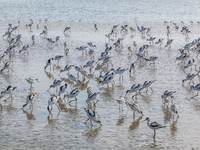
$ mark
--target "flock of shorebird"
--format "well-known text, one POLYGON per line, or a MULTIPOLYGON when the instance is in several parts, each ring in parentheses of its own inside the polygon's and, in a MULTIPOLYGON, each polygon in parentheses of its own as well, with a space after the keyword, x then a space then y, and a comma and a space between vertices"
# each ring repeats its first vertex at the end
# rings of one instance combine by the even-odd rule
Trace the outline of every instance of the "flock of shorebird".
MULTIPOLYGON (((95 111, 96 105, 98 101, 97 97, 100 92, 93 92, 92 88, 87 86, 88 82, 84 83, 86 78, 89 78, 93 76, 95 71, 99 71, 99 76, 95 78, 99 86, 106 84, 108 89, 110 84, 115 85, 114 78, 119 73, 119 80, 123 81, 123 72, 129 71, 130 75, 134 74, 137 65, 142 62, 150 62, 149 65, 155 65, 158 56, 148 56, 148 48, 153 45, 157 45, 161 47, 164 41, 164 38, 160 38, 155 43, 156 37, 151 37, 146 39, 145 43, 149 42, 149 44, 145 44, 140 47, 139 48, 136 40, 129 47, 125 48, 123 46, 123 37, 129 33, 133 34, 137 32, 143 37, 150 36, 151 28, 146 28, 143 26, 139 26, 136 20, 136 27, 132 27, 128 25, 114 25, 110 33, 104 35, 108 38, 109 44, 105 42, 105 49, 95 62, 94 57, 94 53, 97 46, 91 42, 87 43, 87 46, 81 46, 76 48, 77 51, 82 51, 82 55, 85 54, 90 56, 91 60, 86 63, 86 64, 78 66, 66 64, 66 66, 60 71, 59 75, 64 72, 67 72, 68 79, 64 79, 60 77, 60 79, 55 79, 47 91, 48 91, 52 88, 56 88, 56 94, 52 94, 48 101, 47 109, 52 115, 53 105, 56 105, 60 111, 61 110, 58 104, 58 100, 62 100, 69 105, 73 101, 75 101, 77 106, 77 95, 83 90, 87 89, 88 96, 86 102, 88 105, 89 109, 84 108, 88 118, 85 123, 89 120, 92 126, 92 121, 101 125, 101 121, 99 121, 95 111), (130 65, 128 69, 120 67, 114 70, 109 54, 113 50, 128 50, 131 54, 135 53, 137 60, 130 65), (74 68, 77 72, 77 76, 70 74, 70 69, 74 68), (69 84, 73 88, 69 93, 66 91, 69 84), (104 69, 105 67, 109 68, 109 64, 112 66, 107 73, 104 69), (83 76, 82 81, 79 77, 79 73, 83 76), (92 70, 95 64, 96 66, 93 73, 92 70), (68 100, 73 98, 76 98, 70 101, 68 100), (89 71, 85 70, 89 67, 89 71), (63 86, 60 84, 64 82, 63 86), (67 99, 67 102, 64 100, 67 99)), ((183 85, 186 81, 190 81, 189 84, 193 83, 190 87, 198 93, 194 97, 198 96, 200 89, 200 84, 194 85, 193 81, 194 77, 199 75, 200 70, 197 71, 194 58, 185 63, 186 59, 190 58, 190 52, 197 52, 197 58, 200 51, 200 38, 194 40, 183 47, 179 49, 180 55, 175 59, 185 64, 183 71, 187 68, 190 68, 190 72, 185 79, 181 80, 183 85), (195 66, 195 70, 193 69, 194 74, 192 74, 192 66, 195 66)), ((21 47, 22 43, 21 39, 22 35, 20 34, 16 35, 16 30, 20 30, 20 20, 17 26, 13 26, 9 22, 8 29, 3 36, 3 38, 7 39, 8 47, 4 53, 0 57, 0 61, 4 62, 6 54, 9 58, 9 61, 5 62, 3 67, 0 71, 0 73, 11 73, 9 70, 14 71, 10 66, 12 62, 12 55, 14 55, 16 47, 21 47)), ((156 80, 146 81, 142 84, 135 83, 128 91, 127 89, 125 96, 120 96, 117 100, 120 110, 120 104, 125 104, 133 110, 133 115, 135 118, 135 111, 143 116, 143 113, 139 105, 134 102, 130 102, 126 100, 127 95, 131 93, 135 93, 132 97, 132 99, 137 98, 137 96, 142 90, 146 89, 146 94, 150 88, 154 92, 151 86, 156 80)), ((178 118, 178 107, 174 101, 175 100, 173 94, 177 91, 166 91, 162 94, 163 105, 167 107, 171 102, 170 111, 178 118)), ((54 61, 57 61, 58 65, 61 58, 65 57, 69 57, 70 50, 67 42, 64 42, 64 46, 65 56, 61 55, 56 55, 55 57, 49 58, 44 66, 44 71, 49 70, 54 70, 54 61)), ((174 25, 175 30, 179 30, 179 26, 175 23, 171 26, 169 26, 170 23, 165 22, 166 25, 167 41, 164 47, 170 47, 174 40, 175 39, 171 39, 171 29, 174 25)), ((44 36, 48 43, 47 46, 52 46, 56 43, 59 43, 60 36, 57 36, 54 41, 52 38, 47 38, 48 30, 47 22, 39 36, 44 36)), ((30 104, 30 110, 33 106, 33 102, 36 97, 36 93, 31 93, 26 99, 26 103, 22 106, 22 110, 30 104)), ((150 123, 148 116, 145 120, 150 128, 154 130, 154 139, 156 134, 155 130, 166 127, 155 122, 150 123)), ((12 93, 16 88, 9 85, 1 94, 0 98, 4 97, 8 93, 12 100, 12 93)), ((25 79, 30 85, 30 89, 33 88, 32 84, 39 81, 38 79, 31 77, 25 79)), ((20 54, 25 55, 30 47, 30 45, 23 45, 19 52, 20 54)), ((187 36, 191 31, 182 23, 181 33, 187 36)), ((64 34, 71 34, 71 27, 66 27, 63 31, 64 34)), ((25 28, 30 28, 30 32, 34 23, 32 19, 29 25, 28 23, 25 28)), ((98 33, 98 25, 94 23, 94 31, 98 33)), ((31 38, 33 46, 35 43, 35 34, 31 38)), ((36 28, 39 29, 39 23, 36 28)))

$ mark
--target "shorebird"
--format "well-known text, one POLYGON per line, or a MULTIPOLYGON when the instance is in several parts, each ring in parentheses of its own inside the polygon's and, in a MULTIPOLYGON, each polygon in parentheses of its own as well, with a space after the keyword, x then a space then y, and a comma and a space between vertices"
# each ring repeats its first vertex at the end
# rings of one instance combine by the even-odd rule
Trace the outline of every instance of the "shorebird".
POLYGON ((120 109, 120 104, 122 104, 122 112, 123 110, 123 105, 126 101, 124 97, 120 96, 116 101, 118 102, 119 106, 119 111, 120 109))
POLYGON ((29 46, 28 44, 26 45, 24 45, 20 51, 19 49, 19 53, 24 52, 26 51, 28 55, 28 53, 27 48, 28 50, 29 46))
POLYGON ((8 69, 8 73, 9 72, 9 68, 13 73, 13 71, 11 67, 10 69, 11 62, 6 62, 4 65, 4 66, 0 71, 1 74, 5 69, 8 69))
POLYGON ((96 45, 91 42, 88 42, 90 43, 86 43, 91 47, 95 47, 96 49, 96 45))
MULTIPOLYGON (((170 108, 170 109, 173 114, 177 114, 176 115, 178 119, 179 117, 178 113, 177 109, 178 111, 178 107, 174 102, 173 104, 173 100, 170 108)), ((170 116, 171 118, 171 113, 170 116)), ((175 115, 173 115, 173 116, 174 116, 175 115)))
POLYGON ((59 88, 58 96, 59 96, 66 91, 67 87, 67 83, 66 83, 59 88))
POLYGON ((165 98, 169 97, 173 98, 172 94, 176 93, 176 91, 168 91, 166 90, 162 96, 161 95, 162 99, 166 99, 165 98))
POLYGON ((149 65, 154 64, 155 66, 155 61, 159 58, 155 56, 152 56, 148 59, 145 58, 146 61, 154 62, 149 64, 149 65))
POLYGON ((70 49, 66 49, 65 51, 65 55, 68 56, 70 51, 70 49))
POLYGON ((36 81, 39 82, 39 80, 32 77, 28 78, 25 78, 26 81, 30 84, 30 88, 32 88, 32 84, 36 82, 36 81))
POLYGON ((58 64, 59 64, 59 60, 65 56, 60 55, 56 55, 54 59, 55 61, 56 59, 58 64))
POLYGON ((162 43, 164 39, 162 38, 161 38, 156 42, 154 43, 156 44, 160 44, 161 47, 162 44, 164 43, 162 43))
POLYGON ((115 70, 115 69, 112 68, 111 71, 112 71, 116 74, 120 74, 119 81, 121 77, 123 82, 123 75, 122 74, 127 70, 129 69, 125 69, 120 67, 119 68, 115 70))
MULTIPOLYGON (((60 70, 60 73, 63 72, 68 71, 75 65, 66 65, 63 70, 60 70)), ((59 74, 59 75, 60 75, 61 74, 59 74)))
MULTIPOLYGON (((135 84, 130 88, 131 89, 126 91, 126 95, 124 96, 125 98, 128 93, 136 92, 143 86, 139 84, 135 84)), ((134 95, 133 94, 132 98, 132 100, 134 96, 138 96, 136 95, 138 94, 134 95)))
POLYGON ((98 81, 100 82, 98 83, 102 85, 107 84, 107 88, 108 87, 108 83, 109 83, 113 84, 111 85, 114 86, 114 80, 113 83, 111 82, 113 78, 113 76, 107 76, 109 77, 105 77, 102 81, 98 81))
MULTIPOLYGON (((47 91, 48 91, 52 88, 54 88, 60 85, 63 80, 57 80, 55 79, 52 86, 51 84, 49 88, 47 91)), ((56 91, 57 91, 57 90, 56 89, 56 91)))
POLYGON ((143 114, 139 105, 134 103, 130 103, 127 101, 124 102, 128 105, 129 105, 129 106, 133 111, 133 117, 135 117, 135 111, 136 111, 143 116, 143 114))
MULTIPOLYGON (((184 65, 184 69, 188 68, 194 64, 195 60, 193 58, 191 61, 190 59, 185 67, 184 65)), ((190 70, 191 72, 192 67, 190 70)))
POLYGON ((194 85, 194 81, 193 80, 196 75, 199 75, 197 74, 190 74, 190 72, 184 80, 182 80, 182 85, 185 81, 189 80, 189 82, 190 80, 189 85, 192 81, 194 85))
POLYGON ((195 85, 197 86, 191 86, 190 89, 191 92, 191 88, 192 89, 197 91, 197 95, 196 95, 191 98, 193 98, 197 96, 198 96, 198 94, 200 90, 200 84, 195 85))
POLYGON ((135 67, 136 63, 132 63, 130 66, 130 67, 129 71, 131 75, 131 70, 134 70, 133 74, 134 72, 135 74, 135 67))
POLYGON ((59 96, 53 95, 50 99, 49 97, 47 109, 49 112, 50 114, 53 108, 52 104, 53 105, 54 103, 58 108, 60 111, 59 105, 58 107, 57 102, 59 98, 59 96), (50 108, 51 105, 51 109, 50 108))
POLYGON ((154 92, 152 88, 150 87, 153 82, 155 82, 155 80, 151 81, 145 81, 141 88, 138 90, 140 91, 144 89, 145 88, 147 88, 146 94, 147 92, 149 87, 153 92, 154 92))
POLYGON ((1 92, 1 95, 4 95, 9 94, 11 96, 5 100, 5 101, 10 98, 11 98, 12 101, 12 93, 17 87, 8 86, 5 90, 1 92))
POLYGON ((35 92, 34 94, 30 94, 26 99, 26 104, 23 105, 22 109, 26 106, 31 103, 30 107, 28 108, 34 107, 32 105, 34 104, 32 103, 34 100, 36 96, 35 92))
MULTIPOLYGON (((88 103, 91 102, 92 100, 95 100, 97 96, 100 92, 96 92, 89 95, 88 95, 88 97, 86 101, 86 103, 88 103)), ((97 102, 99 101, 97 100, 96 103, 94 103, 94 107, 97 102)), ((94 101, 93 102, 94 102, 94 101)))
POLYGON ((156 130, 158 129, 166 127, 167 126, 164 126, 160 124, 159 124, 156 122, 149 123, 150 121, 151 120, 147 117, 144 121, 148 120, 147 121, 147 123, 148 127, 154 130, 154 137, 153 137, 155 140, 156 130))
POLYGON ((88 96, 94 93, 93 92, 93 91, 90 86, 89 88, 88 86, 87 90, 88 96))
POLYGON ((55 58, 51 58, 49 59, 48 60, 45 67, 44 68, 45 71, 46 69, 49 65, 51 70, 52 60, 55 58))
POLYGON ((166 46, 165 46, 166 48, 169 44, 169 47, 171 47, 171 43, 172 43, 174 39, 170 39, 169 41, 168 39, 166 46))
POLYGON ((72 28, 69 27, 65 27, 64 31, 63 31, 65 35, 67 31, 67 33, 72 31, 70 29, 72 28))
POLYGON ((79 93, 81 90, 75 89, 73 90, 68 94, 65 94, 64 96, 64 100, 66 98, 70 99, 68 98, 72 98, 75 97, 75 100, 72 100, 68 102, 71 103, 72 101, 76 101, 77 104, 77 98, 76 97, 79 93))
POLYGON ((96 113, 94 110, 84 108, 84 110, 85 110, 88 117, 90 117, 86 120, 85 125, 89 119, 92 126, 93 126, 92 122, 90 121, 92 120, 96 123, 101 124, 99 125, 103 125, 101 123, 101 121, 99 121, 96 113))

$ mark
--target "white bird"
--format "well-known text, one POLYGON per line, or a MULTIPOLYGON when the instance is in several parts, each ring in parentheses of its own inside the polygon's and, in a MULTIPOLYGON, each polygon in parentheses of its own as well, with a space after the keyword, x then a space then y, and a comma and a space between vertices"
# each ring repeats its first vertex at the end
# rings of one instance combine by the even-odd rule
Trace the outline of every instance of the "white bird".
POLYGON ((6 99, 6 100, 10 98, 12 99, 12 93, 17 87, 8 86, 5 90, 1 92, 1 95, 4 95, 9 94, 10 96, 10 97, 6 99))
POLYGON ((147 88, 146 94, 147 92, 149 87, 152 91, 154 90, 150 87, 153 82, 155 82, 155 80, 152 81, 145 81, 141 88, 138 90, 140 91, 144 89, 145 88, 147 88))
POLYGON ((133 117, 135 117, 135 111, 136 111, 143 116, 143 114, 139 105, 134 103, 129 103, 128 101, 124 102, 128 105, 129 105, 129 106, 133 111, 133 117))
POLYGON ((72 101, 76 101, 77 103, 77 98, 76 97, 79 93, 81 90, 75 89, 73 90, 68 94, 65 94, 64 96, 64 100, 66 98, 70 99, 68 98, 72 98, 75 97, 75 100, 72 100, 68 102, 71 103, 72 101))
MULTIPOLYGON (((89 95, 88 96, 87 101, 86 99, 86 103, 88 103, 93 100, 95 100, 97 96, 100 92, 97 92, 93 93, 89 95)), ((95 105, 98 101, 98 99, 96 103, 94 103, 94 107, 95 105)))
POLYGON ((57 102, 59 98, 59 96, 57 96, 53 95, 50 99, 49 97, 47 109, 49 112, 50 114, 53 108, 52 104, 53 105, 54 103, 58 108, 60 111, 59 105, 58 107, 57 102), (50 108, 51 105, 51 109, 50 108))
POLYGON ((148 120, 147 121, 147 123, 148 127, 154 130, 154 138, 155 140, 156 131, 155 130, 162 128, 163 128, 167 127, 162 125, 160 124, 159 124, 156 122, 149 123, 150 121, 151 120, 147 117, 144 121, 148 120))
POLYGON ((84 108, 84 110, 85 110, 88 117, 88 118, 85 123, 86 124, 89 119, 92 126, 93 125, 91 121, 92 120, 96 123, 101 124, 102 125, 100 120, 99 122, 96 112, 94 110, 84 108))
POLYGON ((30 84, 30 88, 32 88, 32 84, 36 82, 36 81, 39 82, 39 80, 32 77, 28 78, 25 78, 26 81, 30 84))
POLYGON ((58 96, 59 96, 66 91, 67 87, 67 84, 62 85, 59 89, 58 96))
MULTIPOLYGON (((128 93, 136 92, 143 86, 139 84, 135 84, 129 89, 131 90, 127 90, 126 93, 125 98, 128 93)), ((135 95, 133 95, 132 98, 135 96, 137 96, 137 94, 135 95)))
MULTIPOLYGON (((170 108, 172 113, 177 115, 177 118, 179 118, 178 111, 178 106, 174 103, 172 101, 172 103, 170 108)), ((171 113, 170 116, 171 118, 171 113)), ((173 116, 174 116, 174 115, 173 114, 173 116)))
POLYGON ((55 79, 52 86, 51 84, 50 87, 47 91, 51 90, 50 89, 50 88, 54 88, 60 85, 63 80, 57 80, 55 79))
POLYGON ((26 104, 23 105, 22 109, 26 106, 31 103, 31 104, 30 108, 33 104, 33 102, 36 96, 35 92, 34 94, 30 94, 26 99, 26 104))
POLYGON ((197 91, 197 95, 196 95, 191 98, 193 98, 197 96, 198 96, 198 94, 200 90, 200 84, 195 85, 197 86, 191 86, 190 89, 191 87, 190 92, 191 90, 192 89, 197 91))
POLYGON ((119 111, 120 109, 120 104, 122 104, 122 112, 123 110, 123 105, 126 101, 124 97, 120 96, 116 101, 118 102, 119 106, 119 111))
MULTIPOLYGON (((52 58, 48 59, 48 60, 45 67, 44 66, 45 71, 47 67, 52 65, 52 60, 55 58, 52 58)), ((50 68, 51 70, 51 67, 50 68)))

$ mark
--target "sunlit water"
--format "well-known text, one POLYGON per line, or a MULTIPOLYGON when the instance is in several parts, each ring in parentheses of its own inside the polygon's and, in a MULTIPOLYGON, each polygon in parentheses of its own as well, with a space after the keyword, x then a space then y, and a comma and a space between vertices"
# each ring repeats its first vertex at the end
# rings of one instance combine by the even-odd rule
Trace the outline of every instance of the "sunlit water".
MULTIPOLYGON (((0 74, 2 84, 0 88, 3 90, 9 85, 18 87, 13 94, 13 100, 2 101, 9 96, 7 94, 1 101, 3 109, 0 115, 0 149, 115 149, 183 149, 198 148, 200 131, 198 126, 200 122, 199 117, 199 97, 191 98, 197 92, 191 91, 187 80, 182 87, 182 81, 190 71, 190 67, 183 71, 184 63, 180 64, 176 61, 176 57, 180 56, 179 48, 183 48, 185 44, 191 42, 199 37, 200 25, 196 23, 195 13, 198 13, 198 5, 184 4, 179 4, 186 7, 181 7, 185 17, 181 17, 181 11, 176 13, 176 10, 162 13, 160 12, 164 4, 157 3, 162 6, 155 10, 151 8, 150 10, 156 15, 155 20, 150 20, 151 14, 148 12, 140 13, 147 10, 149 3, 154 4, 153 8, 157 1, 153 2, 121 3, 122 7, 118 6, 119 2, 107 1, 103 2, 102 6, 97 2, 92 2, 82 1, 83 6, 78 3, 69 3, 69 9, 64 9, 68 2, 59 1, 51 5, 51 1, 46 2, 45 7, 43 3, 32 1, 29 3, 23 0, 19 2, 0 2, 6 15, 1 16, 0 36, 7 32, 8 24, 12 22, 13 26, 18 25, 17 21, 21 20, 20 28, 14 34, 22 34, 22 43, 15 48, 15 53, 11 56, 13 73, 0 74), (93 76, 85 79, 85 84, 88 80, 88 87, 92 88, 94 92, 101 91, 97 98, 99 101, 96 106, 95 110, 99 117, 99 120, 103 123, 101 127, 93 122, 92 128, 89 123, 83 124, 87 120, 87 116, 84 110, 87 106, 86 102, 87 96, 86 87, 81 91, 77 97, 78 101, 76 107, 66 104, 61 100, 59 101, 61 112, 54 105, 53 116, 49 116, 47 109, 47 102, 51 95, 46 91, 55 79, 68 78, 67 74, 62 72, 59 77, 59 72, 66 64, 73 65, 83 65, 92 58, 79 51, 75 50, 75 48, 91 42, 97 45, 94 55, 94 59, 96 62, 105 48, 104 44, 108 41, 111 46, 120 37, 124 37, 123 44, 123 50, 118 50, 112 49, 109 53, 114 68, 129 68, 130 64, 137 60, 135 53, 144 44, 150 44, 145 40, 151 37, 164 38, 163 46, 153 45, 148 49, 146 57, 155 56, 159 56, 154 65, 150 65, 143 60, 138 63, 135 70, 135 74, 130 75, 127 70, 123 75, 123 82, 119 81, 119 75, 115 75, 114 79, 115 83, 114 88, 110 85, 98 86, 95 77, 99 76, 99 71, 96 71, 93 76), (133 84, 138 83, 142 84, 147 80, 153 80, 157 79, 152 85, 153 93, 149 88, 148 93, 142 92, 137 97, 136 103, 140 105, 144 115, 143 117, 137 113, 133 119, 133 111, 126 105, 123 106, 123 112, 119 110, 119 106, 116 100, 120 96, 124 96, 126 92, 133 84), (161 95, 167 90, 177 91, 174 95, 175 102, 179 107, 179 119, 174 118, 170 118, 170 109, 166 107, 162 108, 162 102, 161 95), (177 31, 172 23, 169 23, 171 34, 171 38, 174 39, 170 49, 164 47, 167 41, 166 26, 164 20, 177 22, 180 27, 182 27, 181 20, 186 21, 185 25, 192 31, 188 36, 177 31), (133 33, 129 32, 123 36, 120 32, 120 27, 124 22, 136 29, 134 18, 139 19, 138 24, 151 28, 149 36, 143 36, 137 31, 133 33), (155 121, 166 126, 166 128, 157 130, 156 139, 153 139, 153 131, 147 126, 146 122, 141 122, 149 117, 151 121, 155 121), (57 55, 64 55, 60 62, 58 67, 54 60, 55 70, 48 68, 44 72, 44 67, 48 59, 57 55), (44 25, 48 25, 48 33, 47 37, 55 39, 56 36, 60 36, 60 42, 52 46, 48 44, 47 38, 39 35, 43 29, 44 25), (26 100, 26 97, 32 92, 37 94, 36 98, 33 104, 33 112, 28 107, 23 110, 21 109, 26 100), (114 25, 119 23, 117 38, 113 41, 109 41, 104 35, 109 33, 114 25), (35 44, 28 50, 28 54, 19 54, 19 50, 26 44, 32 45, 31 36, 35 34, 35 44), (34 89, 30 92, 30 86, 24 79, 30 77, 34 77, 39 79, 39 83, 33 84, 34 89), (69 56, 65 56, 63 43, 67 41, 70 51, 69 56), (133 47, 133 41, 137 42, 138 48, 134 50, 132 55, 128 50, 127 46, 133 47), (71 33, 65 36, 62 32, 66 26, 71 26, 71 33), (32 32, 26 26, 31 18, 35 20, 33 24, 32 32), (126 6, 136 8, 135 16, 125 8, 126 6), (191 11, 189 15, 184 9, 193 7, 197 8, 197 12, 191 11), (93 32, 94 20, 98 25, 98 31, 93 32), (16 13, 10 13, 8 10, 12 8, 16 9, 16 13), (32 6, 41 6, 36 8, 40 10, 33 10, 32 6), (112 12, 120 14, 118 19, 112 12), (37 31, 36 24, 40 24, 40 28, 37 31), (111 7, 110 11, 103 6, 111 7), (53 12, 46 13, 51 8, 53 12), (44 18, 50 21, 46 24, 44 18), (56 9, 61 5, 61 9, 56 9), (72 15, 73 10, 77 10, 72 15), (193 20, 194 24, 189 23, 193 20), (39 23, 39 19, 43 20, 39 23)), ((9 45, 6 37, 0 39, 1 49, 1 55, 9 45)), ((194 58, 198 70, 199 66, 199 59, 196 52, 191 51, 190 56, 185 62, 194 58)), ((167 5, 169 10, 175 8, 175 2, 167 5)), ((127 100, 131 102, 133 93, 126 96, 127 100)), ((195 85, 199 83, 199 78, 195 76, 194 81, 195 85)), ((71 74, 78 75, 73 67, 70 71, 71 74)), ((72 91, 72 86, 68 83, 67 92, 72 91)), ((104 70, 109 70, 113 67, 110 63, 104 70)), ((50 89, 51 94, 56 93, 56 89, 54 88, 50 89)), ((4 62, 9 61, 8 56, 5 56, 4 62)), ((191 73, 195 73, 194 66, 191 73)), ((82 74, 78 77, 82 81, 82 74)), ((1 62, 1 67, 3 67, 3 62, 1 62)), ((89 68, 85 69, 89 72, 89 68)))

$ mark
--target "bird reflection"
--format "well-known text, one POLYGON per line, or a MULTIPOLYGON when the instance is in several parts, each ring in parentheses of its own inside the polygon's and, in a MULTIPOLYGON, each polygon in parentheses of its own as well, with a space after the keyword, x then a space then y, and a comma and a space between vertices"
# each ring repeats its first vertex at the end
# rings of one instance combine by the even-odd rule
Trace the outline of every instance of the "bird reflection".
POLYGON ((49 113, 49 116, 47 117, 48 121, 48 124, 54 125, 58 120, 58 115, 59 117, 60 112, 58 112, 57 118, 53 119, 53 114, 49 113))
POLYGON ((124 119, 126 118, 122 117, 118 119, 116 125, 118 126, 122 126, 123 122, 124 124, 124 119))
POLYGON ((30 109, 30 111, 23 110, 23 114, 24 112, 27 116, 27 119, 30 120, 36 120, 36 118, 34 114, 31 112, 34 110, 30 109))
POLYGON ((49 79, 54 79, 54 75, 50 72, 45 71, 46 74, 49 79))
POLYGON ((62 99, 59 99, 57 102, 60 109, 60 112, 66 112, 67 113, 68 112, 72 114, 78 114, 78 112, 77 105, 74 106, 70 104, 67 104, 71 107, 73 108, 68 108, 66 104, 64 103, 62 99))
POLYGON ((177 131, 177 126, 176 128, 177 121, 177 119, 175 122, 174 120, 170 126, 171 136, 175 136, 175 134, 177 131))
POLYGON ((129 131, 137 129, 139 125, 140 121, 142 118, 142 117, 141 115, 138 119, 134 120, 129 128, 129 131))
POLYGON ((164 120, 165 122, 169 121, 171 112, 168 106, 162 105, 162 107, 164 115, 164 120))
POLYGON ((101 126, 97 128, 94 128, 93 130, 92 126, 86 130, 86 132, 85 136, 86 136, 88 141, 94 141, 95 139, 98 135, 101 129, 101 126))

